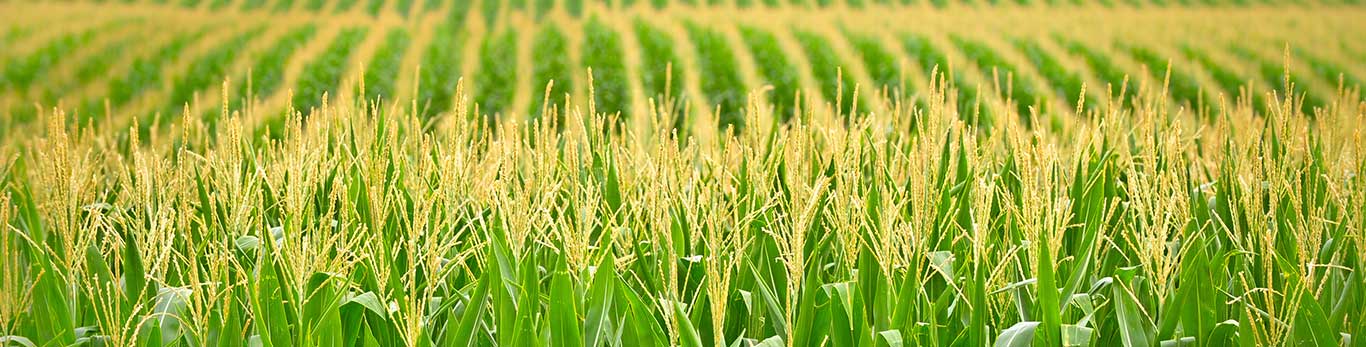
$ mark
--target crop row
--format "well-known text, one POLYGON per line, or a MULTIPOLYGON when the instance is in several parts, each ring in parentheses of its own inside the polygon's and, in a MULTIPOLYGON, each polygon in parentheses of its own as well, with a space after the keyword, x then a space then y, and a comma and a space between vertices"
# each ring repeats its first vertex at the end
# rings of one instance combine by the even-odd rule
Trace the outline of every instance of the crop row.
MULTIPOLYGON (((639 49, 641 53, 641 84, 647 98, 654 98, 660 103, 672 103, 674 114, 681 114, 683 106, 682 100, 687 98, 683 85, 683 78, 687 73, 686 68, 682 63, 675 49, 674 39, 665 32, 652 25, 644 19, 638 18, 634 22, 634 32, 639 44, 639 49)), ((679 124, 683 117, 679 117, 679 124)))
POLYGON ((794 109, 798 104, 797 98, 800 92, 798 71, 777 41, 776 36, 769 32, 754 27, 740 26, 741 37, 754 57, 756 65, 761 75, 773 88, 770 101, 779 120, 786 121, 792 114, 794 109))
POLYGON ((334 99, 346 71, 349 67, 348 63, 353 52, 365 38, 369 32, 368 28, 360 27, 350 27, 342 30, 325 49, 320 55, 303 68, 293 95, 292 104, 296 110, 306 111, 321 105, 324 94, 330 94, 334 99))
POLYGON ((518 49, 517 32, 510 28, 499 34, 492 34, 486 37, 479 51, 480 63, 478 73, 474 75, 474 97, 479 107, 480 113, 493 117, 505 112, 512 102, 517 88, 517 63, 518 49))
MULTIPOLYGON (((195 93, 222 81, 226 76, 238 53, 265 31, 266 27, 260 26, 248 30, 219 45, 193 62, 182 76, 172 84, 172 88, 162 112, 169 114, 176 113, 186 103, 191 101, 195 93)), ((162 117, 162 121, 170 121, 170 117, 162 117)))
MULTIPOLYGON (((675 38, 665 26, 637 19, 624 26, 634 40, 625 42, 615 23, 592 17, 572 31, 548 22, 533 29, 497 27, 489 37, 470 37, 463 29, 466 11, 452 9, 446 20, 436 25, 424 46, 416 47, 408 26, 396 27, 384 36, 372 56, 363 57, 365 98, 394 97, 401 87, 395 84, 403 71, 418 70, 415 98, 426 117, 451 110, 457 82, 464 77, 484 114, 540 115, 550 81, 555 81, 548 95, 553 104, 563 104, 565 96, 588 91, 582 73, 592 67, 593 97, 599 111, 631 117, 634 88, 624 57, 627 50, 638 50, 639 97, 663 102, 666 92, 677 115, 689 101, 700 101, 717 112, 719 124, 742 126, 746 94, 764 86, 779 121, 789 117, 802 83, 799 76, 809 72, 814 92, 846 114, 855 109, 867 111, 866 99, 883 91, 922 104, 927 100, 907 83, 904 68, 918 69, 924 77, 942 77, 953 85, 960 116, 972 124, 990 124, 996 104, 984 101, 1010 96, 1016 113, 1061 114, 1084 102, 1090 112, 1103 105, 1092 96, 1117 97, 1122 103, 1137 103, 1136 77, 1159 84, 1148 86, 1155 92, 1164 80, 1174 103, 1200 112, 1221 106, 1217 94, 1248 98, 1259 113, 1268 112, 1260 87, 1287 94, 1285 68, 1280 62, 1264 58, 1245 45, 1209 46, 1178 45, 1169 56, 1157 46, 1121 41, 1097 45, 1055 35, 1059 52, 1048 51, 1044 42, 1023 38, 1008 39, 1003 52, 975 37, 948 34, 944 44, 918 32, 895 32, 888 34, 899 47, 886 46, 878 35, 844 29, 841 36, 806 30, 777 31, 740 24, 736 40, 720 29, 694 23, 680 23, 682 36, 675 38), (479 42, 472 75, 462 76, 466 40, 479 42), (518 61, 519 31, 532 29, 529 61, 518 61), (1252 68, 1239 70, 1210 57, 1221 48, 1252 68), (747 86, 739 67, 751 57, 759 85, 747 86), (402 66, 409 51, 417 55, 413 69, 402 66), (693 76, 702 95, 686 95, 693 76), (530 76, 519 76, 519 66, 531 65, 530 76), (846 46, 851 53, 847 62, 837 49, 846 46), (1100 81, 1083 95, 1083 83, 1100 81), (792 46, 779 44, 790 36, 792 46), (1018 61, 1007 52, 1019 52, 1018 61), (1070 58, 1082 64, 1069 66, 1070 58), (950 59, 960 53, 963 61, 950 59)), ((289 61, 311 59, 298 78, 293 101, 300 110, 315 106, 323 92, 337 92, 351 56, 362 37, 352 31, 314 57, 296 57, 294 52, 312 38, 316 28, 308 23, 281 36, 278 43, 247 59, 247 71, 231 71, 244 47, 261 37, 259 28, 232 38, 189 61, 187 71, 162 71, 194 37, 181 37, 136 59, 107 83, 109 94, 81 103, 88 116, 100 114, 106 103, 118 109, 147 91, 160 88, 163 74, 177 76, 154 111, 173 115, 196 95, 230 76, 235 87, 229 108, 241 109, 243 99, 265 99, 281 92, 289 61)), ((90 32, 61 34, 12 56, 4 68, 3 91, 23 98, 36 74, 49 70, 90 32)), ((1294 95, 1304 97, 1302 113, 1328 104, 1325 86, 1357 87, 1362 82, 1342 65, 1300 50, 1310 71, 1289 75, 1294 95)), ((46 105, 111 71, 110 58, 124 52, 119 44, 91 50, 85 61, 73 64, 75 81, 45 82, 46 105)), ((10 107, 15 119, 31 119, 37 109, 24 105, 10 107)), ((212 126, 218 115, 211 108, 207 123, 212 126)))
MULTIPOLYGON (((535 18, 544 18, 548 13, 558 10, 575 17, 583 16, 587 6, 600 6, 606 8, 625 8, 640 6, 662 11, 672 6, 693 7, 733 6, 737 8, 778 8, 791 7, 820 9, 834 7, 861 9, 873 7, 900 7, 928 5, 937 8, 945 8, 954 6, 973 7, 988 6, 993 7, 1012 6, 1031 7, 1035 6, 1060 7, 1092 6, 1145 8, 1188 7, 1242 7, 1291 3, 1300 5, 1305 2, 1290 0, 1045 0, 793 0, 652 0, 645 1, 623 0, 500 0, 465 1, 460 0, 425 0, 418 10, 424 12, 439 12, 444 7, 479 5, 484 18, 492 24, 506 12, 524 12, 535 18)), ((358 2, 364 2, 361 11, 371 16, 379 16, 389 5, 394 14, 406 17, 414 10, 415 0, 180 0, 174 6, 191 9, 203 7, 216 12, 234 6, 243 11, 256 11, 266 9, 275 13, 298 11, 319 13, 329 9, 335 14, 354 10, 358 2), (295 1, 304 1, 298 6, 295 1)), ((1360 0, 1311 0, 1310 3, 1334 6, 1360 6, 1360 0)), ((157 5, 169 5, 167 0, 141 0, 157 5)), ((127 0, 131 3, 140 0, 127 0)))
MULTIPOLYGON (((283 83, 285 76, 285 68, 287 63, 294 55, 296 51, 314 37, 318 27, 312 24, 304 24, 292 29, 281 37, 269 48, 253 60, 250 68, 239 78, 232 81, 238 86, 237 91, 229 102, 230 108, 235 110, 241 109, 243 105, 242 101, 253 101, 259 98, 263 99, 275 93, 283 83)), ((212 118, 209 123, 213 123, 212 118)))
POLYGON ((584 40, 581 49, 582 64, 591 69, 592 94, 597 112, 609 114, 619 114, 623 118, 630 115, 630 95, 626 69, 624 61, 624 44, 619 33, 595 17, 585 21, 583 30, 584 40))
POLYGON ((738 73, 735 55, 724 36, 719 32, 689 23, 687 29, 691 40, 696 47, 698 58, 698 68, 701 91, 705 94, 710 105, 717 107, 718 122, 721 127, 733 126, 738 127, 744 125, 744 106, 747 89, 744 85, 738 73))
POLYGON ((537 33, 533 43, 532 59, 536 62, 533 66, 532 91, 531 99, 532 105, 528 113, 534 117, 541 117, 546 113, 547 101, 551 107, 565 104, 568 95, 573 92, 574 84, 573 77, 574 70, 570 57, 569 39, 555 25, 546 25, 537 33))
POLYGON ((411 37, 405 28, 397 27, 390 30, 368 65, 364 73, 363 82, 364 89, 362 95, 368 100, 374 101, 384 98, 394 98, 396 91, 396 80, 400 73, 402 61, 410 45, 411 37))

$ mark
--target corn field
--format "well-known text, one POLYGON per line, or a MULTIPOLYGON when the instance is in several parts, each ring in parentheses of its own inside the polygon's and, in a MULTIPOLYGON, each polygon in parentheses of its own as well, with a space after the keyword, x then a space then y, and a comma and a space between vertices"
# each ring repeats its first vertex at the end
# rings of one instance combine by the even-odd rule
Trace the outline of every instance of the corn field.
POLYGON ((0 346, 860 346, 1362 346, 1366 339, 1366 144, 1366 9, 1354 0, 895 1, 887 0, 479 0, 0 0, 0 346))

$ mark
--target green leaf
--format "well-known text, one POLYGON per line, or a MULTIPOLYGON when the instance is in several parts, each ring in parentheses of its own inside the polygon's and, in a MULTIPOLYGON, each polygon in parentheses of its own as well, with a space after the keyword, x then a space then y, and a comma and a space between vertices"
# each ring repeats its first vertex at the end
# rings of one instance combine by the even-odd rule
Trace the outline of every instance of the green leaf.
MULTIPOLYGON (((1040 236, 1040 243, 1037 247, 1038 252, 1037 265, 1037 275, 1038 302, 1037 309, 1041 318, 1040 327, 1040 346, 1056 346, 1060 344, 1061 316, 1061 309, 1058 289, 1053 266, 1055 265, 1049 248, 1050 240, 1045 236, 1040 236)), ((1039 233, 1046 236, 1049 233, 1039 233)))
POLYGON ((342 331, 342 324, 339 307, 342 301, 342 293, 340 287, 334 282, 343 280, 328 273, 317 272, 310 276, 306 289, 305 305, 301 319, 307 324, 308 332, 312 341, 320 345, 341 345, 343 336, 337 332, 342 331))
POLYGON ((611 335, 611 329, 612 319, 611 314, 615 296, 615 287, 617 283, 614 256, 610 250, 603 253, 602 258, 596 269, 592 282, 587 293, 588 303, 587 319, 585 323, 585 346, 594 347, 601 346, 607 342, 611 335))
POLYGON ((1122 281, 1116 281, 1112 287, 1112 293, 1115 306, 1115 314, 1118 321, 1122 344, 1127 347, 1149 347, 1153 345, 1153 335, 1154 327, 1150 320, 1143 314, 1136 299, 1122 281))
POLYGON ((266 247, 258 255, 255 273, 250 284, 252 309, 255 319, 253 319, 256 331, 260 333, 262 345, 266 347, 294 345, 289 328, 290 323, 286 314, 285 302, 295 302, 293 296, 289 294, 284 286, 273 257, 273 244, 265 243, 266 247))
POLYGON ((753 347, 785 347, 783 339, 779 336, 772 336, 766 339, 765 339, 758 343, 753 345, 753 347))
POLYGON ((1040 323, 1036 321, 1028 321, 1026 322, 1020 322, 1002 331, 998 336, 993 346, 998 347, 1023 347, 1032 346, 1032 342, 1036 334, 1036 330, 1040 323))
POLYGON ((387 317, 388 315, 383 304, 376 294, 372 292, 366 292, 359 295, 354 296, 348 299, 345 304, 354 304, 359 305, 374 314, 381 317, 387 317))
POLYGON ((1332 331, 1325 314, 1318 301, 1307 291, 1300 295, 1299 310, 1295 315, 1295 319, 1292 331, 1292 336, 1294 344, 1302 346, 1329 346, 1336 345, 1339 339, 1338 332, 1332 331))
POLYGON ((1061 326, 1062 345, 1068 347, 1082 347, 1091 345, 1094 330, 1088 327, 1066 324, 1061 326))
POLYGON ((672 313, 679 326, 680 342, 681 346, 690 347, 700 347, 704 346, 700 334, 685 312, 682 303, 674 302, 665 302, 666 307, 672 307, 672 313))
POLYGON ((900 331, 896 330, 885 330, 877 333, 875 341, 876 341, 875 347, 903 347, 903 339, 900 331))
POLYGON ((474 334, 487 302, 488 290, 493 277, 493 269, 485 271, 483 278, 478 281, 474 290, 470 295, 463 312, 453 330, 450 324, 453 320, 448 320, 447 328, 442 337, 441 346, 469 346, 474 345, 474 334))
POLYGON ((550 343, 556 346, 573 347, 583 346, 584 341, 582 336, 581 329, 574 292, 573 285, 570 281, 569 275, 564 268, 563 262, 559 262, 561 269, 557 270, 552 277, 551 282, 549 309, 550 318, 551 338, 550 343))
POLYGON ((780 305, 777 295, 759 273, 754 264, 750 262, 749 266, 755 278, 755 282, 759 287, 758 292, 766 309, 768 314, 764 318, 769 321, 780 338, 786 338, 787 324, 782 305, 780 305))
POLYGON ((0 336, 0 346, 7 347, 12 345, 16 345, 24 347, 37 347, 32 341, 25 337, 19 336, 9 335, 11 336, 0 336))

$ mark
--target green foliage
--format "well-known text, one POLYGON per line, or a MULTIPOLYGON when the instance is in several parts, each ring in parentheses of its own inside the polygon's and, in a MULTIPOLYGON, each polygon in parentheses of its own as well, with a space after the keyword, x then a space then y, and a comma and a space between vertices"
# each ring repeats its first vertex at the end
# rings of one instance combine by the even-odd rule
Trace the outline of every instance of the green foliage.
MULTIPOLYGON (((190 63, 189 70, 172 83, 168 101, 161 111, 167 115, 178 114, 183 106, 192 101, 194 94, 222 81, 226 76, 229 67, 248 43, 260 36, 265 30, 265 26, 259 26, 241 33, 218 45, 202 56, 190 63)), ((173 119, 169 117, 159 118, 164 123, 173 119)))
POLYGON ((383 8, 387 0, 368 0, 366 4, 365 10, 371 17, 378 16, 380 12, 383 8))
MULTIPOLYGON (((740 40, 693 23, 678 43, 649 14, 628 27, 638 40, 623 43, 616 23, 591 18, 567 28, 561 18, 533 25, 540 29, 491 27, 472 58, 461 57, 469 1, 452 1, 450 12, 404 18, 405 23, 357 24, 331 40, 314 43, 315 24, 284 28, 274 43, 257 26, 212 35, 216 41, 196 44, 204 32, 101 38, 102 46, 55 49, 50 41, 19 42, 10 28, 0 50, 0 346, 1351 346, 1366 334, 1366 161, 1360 154, 1361 110, 1353 95, 1308 94, 1312 103, 1336 108, 1287 107, 1285 96, 1324 92, 1325 81, 1355 84, 1350 64, 1312 46, 1289 50, 1309 75, 1286 73, 1288 63, 1242 43, 1192 41, 1178 47, 1183 62, 1169 95, 1119 93, 1128 83, 1112 59, 1134 59, 1166 74, 1165 46, 1095 49, 1058 38, 1086 66, 1074 66, 1028 39, 1007 41, 1015 62, 981 42, 901 33, 887 48, 859 27, 805 28, 807 20, 772 33, 739 24, 740 40), (778 117, 792 117, 799 68, 812 68, 817 84, 809 87, 838 99, 854 88, 834 67, 860 64, 872 83, 858 101, 881 101, 871 90, 901 85, 902 68, 921 69, 962 89, 933 84, 910 106, 865 114, 860 121, 840 122, 838 112, 803 105, 802 121, 728 134, 637 121, 624 131, 606 131, 620 124, 570 111, 559 128, 489 127, 480 117, 432 119, 468 96, 456 91, 463 59, 480 59, 471 68, 473 99, 516 116, 527 109, 538 114, 546 82, 555 80, 551 103, 568 103, 567 92, 586 89, 579 77, 589 65, 597 90, 591 96, 601 111, 640 117, 630 106, 629 74, 640 73, 641 95, 683 92, 681 79, 665 78, 668 65, 700 77, 705 99, 741 105, 740 56, 753 56, 757 73, 773 85, 778 117), (1124 102, 1105 109, 1103 119, 1055 117, 1042 127, 993 126, 977 110, 978 82, 960 76, 1016 76, 1007 93, 1080 102, 1082 70, 1112 84, 1124 102), (154 111, 177 112, 194 95, 233 75, 229 109, 241 117, 220 123, 212 106, 201 127, 165 126, 170 118, 111 120, 94 126, 64 124, 86 112, 53 112, 46 107, 87 83, 108 83, 122 107, 156 105, 154 111), (1207 107, 1210 117, 1194 117, 1163 106, 1192 99, 1213 106, 1199 86, 1234 93, 1248 84, 1229 63, 1250 62, 1252 76, 1281 96, 1253 95, 1269 106, 1251 114, 1207 107), (293 103, 320 106, 323 91, 350 91, 340 83, 363 77, 364 91, 331 100, 325 114, 282 118, 278 110, 240 106, 244 97, 280 96, 285 80, 299 80, 293 103), (420 61, 415 101, 421 107, 372 110, 359 107, 363 97, 391 97, 405 60, 420 61), (374 57, 351 56, 368 35, 365 28, 393 27, 378 42, 374 57), (9 86, 10 70, 36 69, 28 92, 9 86), (816 32, 840 32, 848 38, 851 62, 816 32), (430 43, 406 50, 429 19, 438 21, 430 43), (1038 69, 1037 89, 1017 90, 1020 73, 1038 69), (785 52, 774 35, 797 31, 796 49, 785 52), (531 105, 511 104, 511 94, 530 93, 531 105), (1210 49, 1232 49, 1227 63, 1210 49), (967 58, 951 67, 947 50, 967 58), (365 60, 364 75, 344 75, 365 60), (624 56, 640 56, 639 67, 626 64, 624 56)), ((735 124, 759 115, 737 107, 721 121, 735 124)), ((83 95, 81 109, 102 108, 105 95, 83 95)), ((1201 6, 1212 1, 1143 2, 1144 6, 1201 6)), ((952 6, 1012 6, 1008 0, 963 2, 952 6)), ((315 13, 304 20, 330 29, 336 26, 315 13)), ((43 32, 44 41, 69 37, 65 31, 43 32)), ((508 11, 538 4, 508 1, 508 11)), ((630 7, 630 1, 608 1, 610 8, 630 7)), ((891 1, 867 2, 871 11, 891 1)))
POLYGON ((1081 42, 1067 39, 1061 36, 1055 36, 1058 42, 1064 46, 1070 53, 1081 57, 1102 82, 1108 83, 1108 95, 1118 98, 1121 103, 1127 102, 1133 105, 1138 91, 1135 83, 1132 79, 1131 75, 1122 70, 1110 57, 1099 50, 1092 48, 1081 42))
POLYGON ((363 79, 364 83, 364 95, 366 100, 374 101, 383 98, 392 99, 396 92, 395 84, 400 75, 401 64, 410 44, 411 40, 409 33, 403 27, 395 27, 388 32, 383 42, 379 47, 366 68, 363 79))
POLYGON ((394 11, 399 15, 403 17, 407 17, 411 11, 414 0, 394 0, 394 11))
POLYGON ((533 68, 531 107, 529 113, 532 117, 541 117, 545 109, 547 96, 550 106, 563 107, 568 100, 566 95, 574 91, 573 70, 567 37, 554 25, 545 24, 534 39, 532 55, 534 61, 533 68), (553 81, 548 91, 544 88, 553 81))
POLYGON ((909 56, 919 65, 925 75, 933 79, 943 78, 947 81, 952 83, 957 92, 958 105, 957 106, 959 114, 967 121, 973 124, 990 120, 989 113, 981 104, 980 99, 981 95, 977 88, 977 84, 968 82, 963 76, 953 73, 953 69, 946 55, 939 48, 935 47, 927 37, 909 33, 902 35, 902 40, 909 56))
MULTIPOLYGON (((480 113, 492 116, 508 111, 516 90, 517 70, 517 35, 515 29, 507 29, 500 34, 491 34, 486 37, 479 49, 480 63, 479 73, 474 76, 474 100, 478 104, 480 113)), ((497 118, 490 118, 490 122, 497 118)))
POLYGON ((1291 96, 1302 99, 1300 112, 1307 114, 1313 114, 1313 109, 1326 107, 1327 103, 1321 96, 1307 91, 1308 81, 1304 80, 1302 75, 1296 74, 1286 66, 1289 62, 1279 63, 1265 59, 1247 47, 1235 44, 1229 49, 1236 55, 1253 63, 1258 73, 1270 87, 1282 96, 1291 96))
MULTIPOLYGON (((241 0, 241 10, 245 11, 256 10, 264 6, 268 2, 265 0, 241 0)), ((130 1, 132 0, 125 0, 130 1)))
POLYGON ((293 92, 292 108, 306 113, 313 108, 320 107, 324 94, 329 94, 335 99, 344 72, 349 68, 348 63, 353 52, 364 39, 368 32, 368 28, 362 27, 349 27, 341 30, 335 39, 316 57, 303 68, 298 80, 298 84, 293 92))
POLYGON ((535 18, 540 19, 544 17, 547 14, 554 10, 555 6, 556 0, 535 0, 535 18))
POLYGON ((441 113, 451 111, 454 100, 457 84, 461 77, 461 50, 464 40, 460 30, 461 26, 455 26, 460 21, 448 21, 434 29, 431 41, 422 54, 418 79, 417 102, 421 111, 420 114, 425 120, 441 113))
MULTIPOLYGON (((262 99, 274 94, 284 81, 284 68, 295 52, 309 40, 313 38, 317 30, 316 25, 310 23, 302 25, 289 31, 278 39, 273 45, 253 60, 248 74, 233 81, 238 87, 236 95, 241 98, 262 99)), ((234 99, 230 104, 230 108, 241 109, 241 99, 234 99)))
MULTIPOLYGON (((863 87, 857 84, 851 73, 843 70, 844 65, 839 59, 827 40, 818 34, 804 31, 794 31, 794 35, 804 52, 812 68, 812 72, 819 85, 821 91, 829 103, 834 104, 838 111, 846 116, 854 116, 853 112, 858 108, 862 111, 867 111, 866 107, 857 107, 865 103, 856 100, 856 88, 863 87)), ((862 91, 860 97, 866 97, 868 91, 862 91)))
POLYGON ((425 12, 434 12, 438 11, 445 2, 442 0, 425 0, 423 3, 423 8, 421 9, 425 12))
POLYGON ((274 6, 272 11, 276 13, 284 13, 288 12, 293 8, 294 0, 274 0, 274 6))
MULTIPOLYGON (((163 82, 163 76, 166 65, 178 60, 185 47, 201 38, 208 31, 200 30, 201 31, 182 34, 174 37, 171 41, 160 47, 149 55, 140 57, 134 60, 124 74, 110 81, 108 99, 111 106, 117 108, 130 102, 145 91, 160 88, 163 82)), ((92 107, 88 109, 96 109, 92 107)))
POLYGON ((734 53, 725 36, 720 33, 688 22, 687 29, 690 38, 698 52, 698 66, 701 88, 711 105, 717 108, 718 121, 721 128, 732 127, 739 128, 745 126, 746 89, 739 75, 734 53))
POLYGON ((773 90, 769 93, 774 112, 781 120, 786 121, 791 117, 797 101, 797 94, 800 90, 796 67, 789 61, 787 56, 779 45, 776 38, 773 34, 753 27, 741 26, 740 30, 741 36, 756 61, 759 72, 768 83, 773 86, 773 90))
POLYGON ((583 66, 592 69, 592 87, 595 92, 592 96, 595 100, 597 112, 609 114, 620 113, 623 119, 630 114, 630 95, 625 66, 623 60, 623 44, 619 34, 610 27, 600 21, 595 16, 585 22, 583 29, 583 39, 581 57, 583 66))
POLYGON ((336 0, 334 2, 333 9, 334 13, 344 13, 350 11, 356 4, 358 0, 336 0))
POLYGON ((857 54, 875 84, 876 91, 886 90, 894 96, 899 95, 908 95, 909 91, 900 89, 908 87, 902 82, 903 75, 895 57, 887 50, 883 46, 876 37, 870 34, 862 34, 850 32, 846 32, 846 37, 857 54))
POLYGON ((1136 45, 1129 45, 1127 49, 1134 59, 1145 65, 1156 81, 1168 81, 1169 91, 1177 102, 1185 103, 1198 112, 1207 108, 1210 99, 1205 96, 1199 84, 1187 71, 1171 65, 1171 60, 1161 56, 1155 51, 1149 48, 1136 45))
POLYGON ((1322 80, 1326 81, 1332 86, 1336 87, 1340 86, 1345 89, 1359 89, 1366 85, 1360 77, 1345 68, 1341 65, 1317 55, 1301 47, 1296 47, 1294 56, 1302 58, 1309 66, 1322 80))
POLYGON ((1188 44, 1182 46, 1182 52, 1190 59, 1200 64, 1202 68, 1210 74, 1230 99, 1229 102, 1237 101, 1236 98, 1245 97, 1250 97, 1254 108, 1264 114, 1268 114, 1269 110, 1262 93, 1252 91, 1248 94, 1243 92, 1243 87, 1251 87, 1247 79, 1227 69, 1221 64, 1194 46, 1188 44))
POLYGON ((25 91, 33 84, 35 80, 59 62, 59 60, 81 44, 90 40, 96 32, 92 30, 79 33, 68 33, 53 39, 25 57, 7 62, 0 78, 0 88, 13 89, 25 91))
POLYGON ((1039 115, 1048 112, 1043 106, 1047 106, 1045 101, 1038 92, 1033 81, 1022 75, 1016 67, 993 49, 984 43, 959 36, 951 36, 951 40, 963 53, 968 60, 974 62, 984 77, 992 79, 988 83, 996 87, 999 92, 1008 92, 1017 109, 1017 113, 1026 119, 1025 125, 1030 127, 1032 120, 1031 107, 1039 107, 1039 115))
POLYGON ((1053 88, 1053 93, 1066 99, 1069 106, 1075 107, 1085 101, 1085 110, 1095 109, 1099 103, 1088 95, 1082 95, 1083 83, 1081 76, 1066 67, 1056 58, 1048 54, 1038 42, 1022 39, 1015 40, 1015 45, 1029 60, 1043 78, 1047 80, 1047 84, 1053 88))
POLYGON ((634 21, 635 34, 639 42, 639 47, 641 51, 641 77, 643 87, 648 95, 662 100, 666 93, 675 99, 685 91, 682 82, 686 67, 681 63, 675 50, 673 40, 667 33, 656 28, 640 17, 634 21))
POLYGON ((228 135, 236 131, 186 133, 183 142, 140 142, 141 149, 110 146, 118 130, 97 128, 73 137, 62 128, 2 148, 24 152, 0 170, 0 252, 5 300, 26 297, 3 343, 66 344, 96 340, 121 345, 175 346, 191 343, 246 346, 424 345, 429 346, 697 346, 732 343, 748 346, 987 346, 1336 345, 1363 328, 1359 241, 1366 181, 1348 171, 1366 166, 1349 148, 1328 145, 1354 139, 1357 111, 1283 115, 1284 122, 1226 132, 1225 116, 1171 123, 1151 110, 1126 109, 1069 135, 1007 127, 986 135, 943 120, 929 120, 919 132, 886 132, 882 125, 910 116, 894 111, 848 125, 830 122, 762 129, 709 142, 663 137, 653 144, 631 140, 628 133, 602 132, 602 118, 552 131, 512 129, 525 136, 489 136, 478 121, 456 120, 432 129, 401 109, 378 118, 345 99, 326 117, 310 117, 274 144, 228 135), (1212 151, 1163 140, 1197 135, 1230 148, 1212 151))
POLYGON ((569 14, 574 17, 580 17, 583 13, 583 0, 563 0, 563 5, 569 14))
POLYGON ((493 31, 500 18, 502 0, 481 0, 480 3, 482 5, 481 10, 482 16, 485 21, 486 28, 489 28, 489 31, 493 31))

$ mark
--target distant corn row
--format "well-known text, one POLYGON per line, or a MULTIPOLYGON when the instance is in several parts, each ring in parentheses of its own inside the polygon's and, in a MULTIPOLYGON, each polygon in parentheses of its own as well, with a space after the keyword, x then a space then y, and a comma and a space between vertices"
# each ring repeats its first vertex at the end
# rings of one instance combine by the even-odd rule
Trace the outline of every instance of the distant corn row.
MULTIPOLYGON (((1209 40, 1148 38, 1102 33, 1071 34, 1063 29, 1013 33, 999 29, 959 30, 957 26, 905 25, 895 16, 872 17, 866 25, 840 25, 842 19, 816 18, 811 28, 798 25, 804 19, 746 20, 742 10, 676 9, 680 17, 696 12, 725 18, 718 21, 690 21, 646 9, 619 12, 599 7, 578 19, 559 12, 525 12, 525 4, 495 9, 463 2, 430 16, 425 24, 348 19, 346 23, 324 24, 317 19, 295 18, 278 25, 265 24, 270 16, 241 24, 223 22, 180 34, 146 35, 164 25, 161 19, 129 14, 109 17, 103 24, 49 28, 36 21, 18 21, 6 28, 4 66, 0 71, 0 108, 4 129, 30 128, 46 109, 61 102, 76 125, 123 127, 136 122, 143 137, 172 125, 188 111, 198 118, 219 119, 218 95, 232 95, 228 108, 263 107, 262 118, 249 120, 258 135, 281 136, 287 107, 304 110, 321 105, 323 95, 388 100, 411 99, 425 119, 454 111, 457 81, 466 80, 476 108, 491 121, 538 118, 547 99, 553 104, 587 96, 590 78, 595 89, 591 94, 600 112, 617 113, 628 127, 653 103, 676 108, 680 130, 746 126, 745 95, 757 89, 774 108, 769 117, 786 122, 798 97, 811 97, 846 114, 886 111, 887 103, 869 103, 883 96, 923 104, 931 80, 955 85, 956 117, 985 128, 1003 117, 1023 117, 1026 125, 1056 128, 1085 113, 1135 105, 1138 81, 1171 96, 1170 109, 1205 116, 1246 101, 1259 114, 1270 114, 1266 92, 1303 97, 1301 114, 1324 108, 1340 89, 1360 88, 1366 70, 1356 62, 1366 48, 1332 33, 1361 31, 1361 23, 1344 20, 1358 9, 1302 9, 1290 17, 1307 18, 1329 11, 1346 12, 1320 21, 1321 28, 1286 34, 1267 29, 1241 43, 1225 40, 1256 21, 1231 21, 1209 40), (152 38, 134 51, 115 44, 138 35, 152 38), (520 16, 539 13, 541 20, 520 16)), ((1276 10, 1205 10, 1233 17, 1258 18, 1276 10)), ((1198 29, 1177 26, 1163 33, 1171 36, 1198 29)), ((973 11, 946 17, 971 18, 973 11)), ((1099 9, 1118 18, 1131 15, 1099 9)), ((1077 12, 1072 18, 1090 17, 1090 12, 1077 12)), ((1291 24, 1273 19, 1269 27, 1291 24)))
POLYGON ((813 9, 845 8, 850 9, 911 7, 930 9, 956 7, 1073 7, 1092 6, 1112 8, 1244 7, 1294 5, 1357 6, 1363 3, 1359 0, 1313 0, 1307 1, 1285 0, 868 0, 605 0, 328 0, 183 0, 176 1, 155 0, 84 0, 93 3, 139 4, 211 11, 237 10, 246 12, 340 14, 355 13, 375 17, 390 15, 401 17, 414 17, 455 7, 470 7, 480 10, 491 22, 499 14, 509 12, 524 12, 541 19, 548 13, 561 12, 575 17, 585 15, 585 7, 612 9, 641 8, 661 10, 678 7, 704 7, 750 9, 808 8, 813 9))

